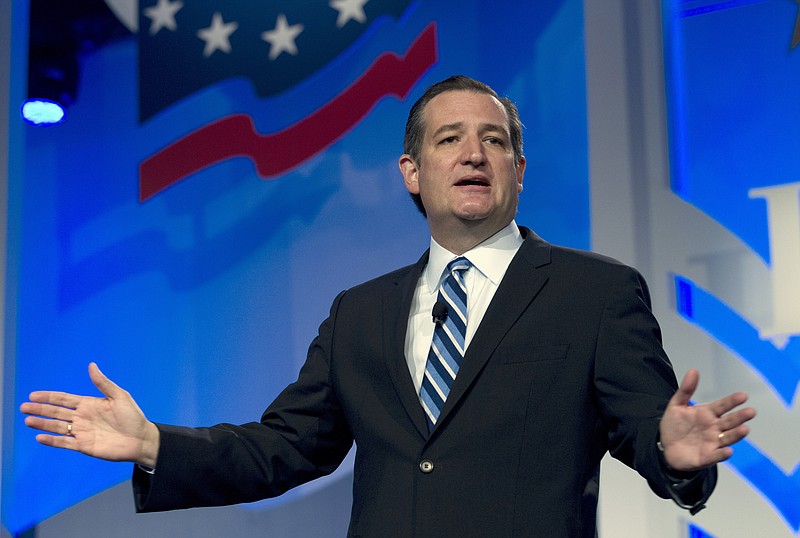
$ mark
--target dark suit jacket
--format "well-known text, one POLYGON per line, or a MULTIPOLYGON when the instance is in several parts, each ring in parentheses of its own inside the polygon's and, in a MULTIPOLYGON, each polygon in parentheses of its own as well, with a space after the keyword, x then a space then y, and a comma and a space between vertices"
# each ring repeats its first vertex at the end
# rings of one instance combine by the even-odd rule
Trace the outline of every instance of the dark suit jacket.
POLYGON ((435 429, 430 434, 404 356, 405 333, 414 288, 428 258, 339 294, 313 343, 297 381, 285 389, 265 412, 260 423, 193 429, 162 425, 158 468, 153 476, 135 470, 134 485, 138 510, 147 511, 247 502, 282 493, 289 488, 335 470, 355 440, 354 494, 349 536, 380 537, 520 536, 549 537, 594 537, 600 461, 607 450, 640 473, 660 497, 683 497, 682 502, 700 507, 712 490, 716 476, 713 468, 672 489, 656 446, 659 420, 677 382, 660 342, 660 330, 651 312, 645 283, 637 272, 613 260, 593 254, 552 246, 524 228, 525 241, 509 268, 463 359, 462 365, 435 429))

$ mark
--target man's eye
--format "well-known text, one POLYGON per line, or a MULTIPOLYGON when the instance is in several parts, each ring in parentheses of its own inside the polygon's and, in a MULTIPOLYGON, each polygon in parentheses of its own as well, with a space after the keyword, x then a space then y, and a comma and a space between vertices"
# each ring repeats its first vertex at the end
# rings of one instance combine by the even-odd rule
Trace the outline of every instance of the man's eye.
POLYGON ((453 143, 457 141, 457 137, 455 136, 449 136, 440 140, 440 144, 448 144, 453 143))
POLYGON ((487 143, 494 145, 503 145, 504 141, 501 139, 497 137, 488 137, 486 140, 487 143))

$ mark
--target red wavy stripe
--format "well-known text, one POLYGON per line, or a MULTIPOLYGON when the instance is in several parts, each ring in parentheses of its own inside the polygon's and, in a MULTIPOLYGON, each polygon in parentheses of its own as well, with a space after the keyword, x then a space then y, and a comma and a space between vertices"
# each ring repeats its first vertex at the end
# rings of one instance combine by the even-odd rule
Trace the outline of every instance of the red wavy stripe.
POLYGON ((205 168, 231 158, 245 156, 253 161, 260 176, 266 178, 277 176, 292 169, 331 145, 354 127, 384 96, 391 95, 404 98, 416 82, 437 60, 436 37, 436 24, 432 23, 419 34, 402 59, 393 53, 383 53, 354 83, 325 105, 299 122, 275 134, 261 135, 255 129, 252 116, 241 114, 227 116, 206 125, 181 138, 140 163, 139 200, 145 201, 168 187, 205 168))

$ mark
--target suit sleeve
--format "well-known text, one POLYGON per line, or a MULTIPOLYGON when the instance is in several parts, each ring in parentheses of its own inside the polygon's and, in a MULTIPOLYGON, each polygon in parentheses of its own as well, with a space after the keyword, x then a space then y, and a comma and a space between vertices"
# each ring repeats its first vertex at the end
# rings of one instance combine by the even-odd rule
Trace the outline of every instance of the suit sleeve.
POLYGON ((644 280, 638 272, 627 267, 617 266, 623 273, 622 278, 615 278, 617 285, 611 285, 599 327, 596 356, 595 385, 598 391, 601 409, 609 434, 609 450, 612 455, 635 469, 646 479, 654 492, 664 498, 672 498, 678 505, 695 513, 700 510, 714 489, 717 475, 715 466, 693 473, 670 473, 657 445, 660 421, 668 401, 677 389, 677 382, 671 365, 662 346, 660 329, 651 311, 649 294, 644 280))
POLYGON ((329 378, 332 336, 337 311, 343 292, 334 302, 328 319, 321 325, 318 335, 311 344, 306 361, 296 382, 288 386, 265 411, 260 421, 242 425, 221 424, 208 428, 194 428, 160 425, 161 441, 156 471, 151 475, 136 466, 133 477, 134 496, 137 511, 147 512, 206 506, 214 506, 250 502, 279 495, 291 488, 332 472, 343 460, 353 443, 352 435, 331 386, 329 378))

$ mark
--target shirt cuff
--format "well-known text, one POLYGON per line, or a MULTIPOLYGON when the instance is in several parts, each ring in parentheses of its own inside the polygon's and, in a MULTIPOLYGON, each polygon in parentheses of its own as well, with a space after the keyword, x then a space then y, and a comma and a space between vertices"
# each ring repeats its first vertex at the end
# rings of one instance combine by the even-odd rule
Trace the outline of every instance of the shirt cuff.
POLYGON ((715 465, 710 467, 694 471, 680 471, 670 468, 664 456, 664 449, 659 439, 656 444, 658 449, 658 456, 662 472, 667 482, 667 490, 670 496, 679 507, 686 509, 693 515, 705 508, 705 504, 716 486, 717 478, 717 470, 715 465))
POLYGON ((155 470, 154 468, 150 468, 140 464, 137 464, 137 467, 142 471, 150 475, 154 475, 155 474, 155 470))

